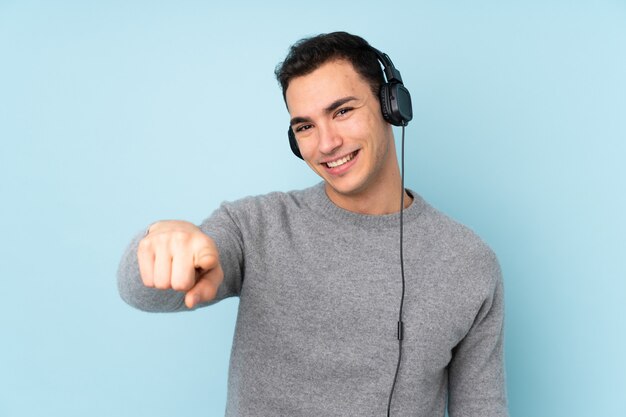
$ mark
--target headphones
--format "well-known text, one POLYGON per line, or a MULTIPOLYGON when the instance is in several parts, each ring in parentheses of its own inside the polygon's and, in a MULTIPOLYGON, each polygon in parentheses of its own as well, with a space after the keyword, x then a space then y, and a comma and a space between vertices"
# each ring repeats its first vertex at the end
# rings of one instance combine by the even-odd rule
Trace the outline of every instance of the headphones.
MULTIPOLYGON (((383 66, 386 82, 380 86, 379 99, 384 120, 393 125, 398 126, 406 126, 412 118, 412 107, 410 94, 408 90, 404 87, 400 72, 394 66, 388 55, 370 46, 371 50, 375 53, 379 61, 383 66)), ((295 135, 290 125, 288 129, 288 135, 290 147, 292 151, 298 158, 303 159, 299 149, 295 135)))

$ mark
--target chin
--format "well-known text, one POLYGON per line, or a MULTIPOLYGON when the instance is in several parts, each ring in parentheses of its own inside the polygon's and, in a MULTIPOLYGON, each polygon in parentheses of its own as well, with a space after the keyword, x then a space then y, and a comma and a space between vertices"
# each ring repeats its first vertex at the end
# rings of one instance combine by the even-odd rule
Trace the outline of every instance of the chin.
POLYGON ((346 196, 351 196, 356 195, 360 193, 362 189, 362 184, 348 183, 342 184, 340 183, 329 181, 325 179, 326 186, 332 189, 334 193, 346 196))

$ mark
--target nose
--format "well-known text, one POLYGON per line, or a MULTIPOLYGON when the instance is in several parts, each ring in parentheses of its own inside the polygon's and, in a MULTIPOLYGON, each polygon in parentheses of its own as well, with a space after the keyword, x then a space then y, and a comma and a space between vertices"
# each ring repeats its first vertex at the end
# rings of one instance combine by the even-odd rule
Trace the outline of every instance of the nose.
POLYGON ((331 154, 342 145, 343 141, 341 136, 337 130, 330 124, 318 127, 319 140, 318 147, 319 151, 323 154, 329 155, 331 154))

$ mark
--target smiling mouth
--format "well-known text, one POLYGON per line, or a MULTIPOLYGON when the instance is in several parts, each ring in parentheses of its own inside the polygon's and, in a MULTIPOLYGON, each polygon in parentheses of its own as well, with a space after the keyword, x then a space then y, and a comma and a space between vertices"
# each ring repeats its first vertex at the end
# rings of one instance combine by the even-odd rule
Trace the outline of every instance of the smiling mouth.
POLYGON ((323 163, 323 165, 325 165, 329 168, 335 168, 340 166, 348 162, 354 158, 358 152, 358 150, 357 150, 342 158, 338 159, 334 161, 323 163))

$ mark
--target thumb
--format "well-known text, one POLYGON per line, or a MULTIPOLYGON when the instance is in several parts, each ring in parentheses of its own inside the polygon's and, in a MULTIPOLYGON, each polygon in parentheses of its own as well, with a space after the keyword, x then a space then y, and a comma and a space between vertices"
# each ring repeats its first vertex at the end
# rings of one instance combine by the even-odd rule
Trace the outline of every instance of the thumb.
POLYGON ((194 254, 194 266, 199 273, 203 274, 219 266, 219 256, 216 248, 211 245, 201 246, 194 254))
POLYGON ((217 291, 223 279, 223 272, 221 267, 218 263, 218 266, 201 275, 197 280, 195 285, 185 294, 185 303, 188 308, 191 309, 197 306, 198 304, 208 302, 212 300, 216 297, 217 291))

